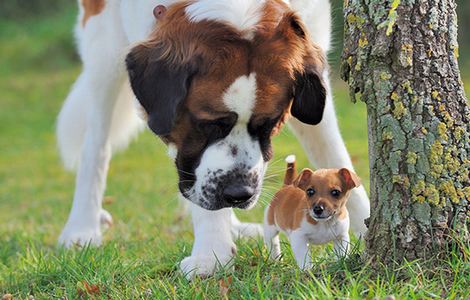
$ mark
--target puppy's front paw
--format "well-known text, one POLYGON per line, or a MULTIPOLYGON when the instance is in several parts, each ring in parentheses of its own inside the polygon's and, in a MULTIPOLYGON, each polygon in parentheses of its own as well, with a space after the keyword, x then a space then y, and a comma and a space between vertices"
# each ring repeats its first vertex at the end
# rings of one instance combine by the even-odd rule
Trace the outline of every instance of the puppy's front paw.
POLYGON ((198 255, 194 256, 189 256, 183 259, 180 264, 180 268, 183 273, 188 280, 192 280, 196 276, 207 277, 213 275, 216 270, 220 268, 233 268, 233 263, 232 256, 218 257, 214 255, 198 255))

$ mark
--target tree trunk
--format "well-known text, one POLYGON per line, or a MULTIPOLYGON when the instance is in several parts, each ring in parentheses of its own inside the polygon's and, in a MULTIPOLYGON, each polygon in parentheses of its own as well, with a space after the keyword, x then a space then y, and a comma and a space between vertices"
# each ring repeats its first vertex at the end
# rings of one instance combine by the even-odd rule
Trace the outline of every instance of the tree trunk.
POLYGON ((389 264, 420 258, 439 257, 457 237, 462 242, 469 242, 468 224, 470 217, 468 203, 470 196, 469 172, 470 168, 469 120, 470 110, 465 96, 457 62, 458 54, 456 5, 454 0, 345 0, 344 6, 345 24, 345 40, 341 73, 344 80, 348 82, 353 101, 358 97, 367 104, 369 135, 369 153, 371 180, 371 216, 368 221, 369 232, 366 238, 366 250, 373 262, 389 264))

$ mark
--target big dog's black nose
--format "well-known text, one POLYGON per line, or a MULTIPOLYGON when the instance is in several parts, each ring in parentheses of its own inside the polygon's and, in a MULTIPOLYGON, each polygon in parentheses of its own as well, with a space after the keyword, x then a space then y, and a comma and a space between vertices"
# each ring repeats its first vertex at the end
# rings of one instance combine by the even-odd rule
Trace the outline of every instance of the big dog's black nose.
POLYGON ((225 189, 223 193, 223 196, 226 202, 231 205, 236 205, 241 204, 249 200, 254 194, 254 189, 250 187, 242 185, 230 185, 225 188, 225 189))

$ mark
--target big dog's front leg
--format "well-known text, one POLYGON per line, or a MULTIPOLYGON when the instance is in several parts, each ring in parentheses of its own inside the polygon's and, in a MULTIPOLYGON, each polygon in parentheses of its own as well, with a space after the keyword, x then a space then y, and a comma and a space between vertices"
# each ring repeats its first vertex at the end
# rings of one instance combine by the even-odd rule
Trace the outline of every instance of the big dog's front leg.
POLYGON ((194 204, 191 204, 191 209, 194 232, 194 241, 191 256, 184 258, 180 265, 181 270, 190 281, 195 275, 205 276, 212 275, 218 267, 226 267, 230 265, 232 257, 235 254, 236 248, 231 236, 231 216, 232 212, 230 208, 213 211, 206 210, 194 204))

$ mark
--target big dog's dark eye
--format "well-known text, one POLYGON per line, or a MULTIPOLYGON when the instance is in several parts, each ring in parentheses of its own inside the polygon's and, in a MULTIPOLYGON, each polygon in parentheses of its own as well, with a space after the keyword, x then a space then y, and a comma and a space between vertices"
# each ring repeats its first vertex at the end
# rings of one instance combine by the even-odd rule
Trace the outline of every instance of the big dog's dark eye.
POLYGON ((260 146, 263 156, 264 161, 268 161, 272 158, 273 154, 271 144, 271 134, 275 125, 277 124, 279 120, 282 115, 280 115, 274 118, 264 117, 252 117, 247 127, 248 132, 250 136, 259 141, 260 146))
POLYGON ((277 124, 281 116, 280 114, 279 116, 278 116, 274 118, 263 118, 256 120, 251 120, 249 124, 248 125, 248 132, 253 136, 270 136, 271 132, 276 124, 277 124))
POLYGON ((308 197, 312 197, 316 192, 313 188, 308 188, 306 191, 306 193, 308 197))
POLYGON ((236 122, 237 118, 237 114, 229 115, 229 116, 213 120, 197 120, 196 123, 199 130, 203 132, 205 136, 209 137, 212 139, 219 139, 223 138, 228 135, 236 122))

